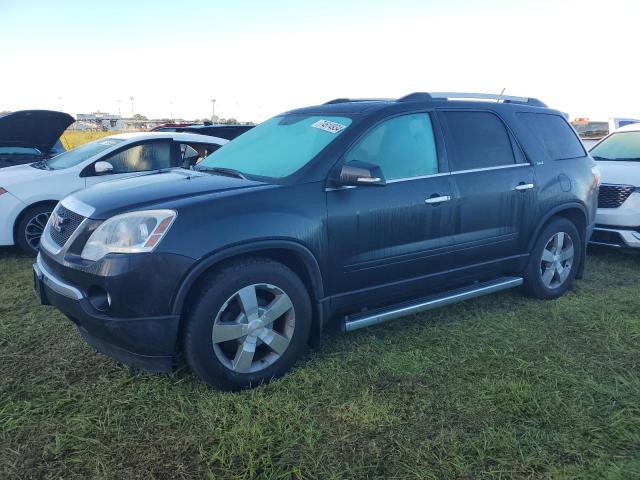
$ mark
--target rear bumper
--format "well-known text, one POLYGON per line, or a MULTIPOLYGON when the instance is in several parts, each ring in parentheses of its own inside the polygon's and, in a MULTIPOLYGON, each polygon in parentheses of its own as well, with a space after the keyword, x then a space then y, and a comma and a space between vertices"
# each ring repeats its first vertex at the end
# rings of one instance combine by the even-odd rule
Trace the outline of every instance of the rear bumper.
POLYGON ((128 365, 156 372, 172 371, 178 333, 179 316, 165 316, 134 318, 114 318, 102 314, 93 307, 82 289, 63 280, 50 271, 39 256, 33 267, 34 273, 34 288, 39 299, 42 304, 55 306, 76 324, 84 339, 98 351, 128 365))

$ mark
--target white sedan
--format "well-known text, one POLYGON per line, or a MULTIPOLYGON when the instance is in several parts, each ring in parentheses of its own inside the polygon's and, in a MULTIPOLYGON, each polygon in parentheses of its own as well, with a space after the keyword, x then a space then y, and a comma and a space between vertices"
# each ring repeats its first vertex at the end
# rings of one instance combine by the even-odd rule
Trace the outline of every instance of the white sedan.
POLYGON ((229 143, 226 139, 198 134, 167 132, 118 134, 100 139, 75 148, 50 159, 30 164, 4 168, 0 170, 0 246, 18 245, 24 251, 32 254, 37 251, 42 231, 57 202, 71 193, 98 183, 178 167, 190 168, 222 145, 229 143))

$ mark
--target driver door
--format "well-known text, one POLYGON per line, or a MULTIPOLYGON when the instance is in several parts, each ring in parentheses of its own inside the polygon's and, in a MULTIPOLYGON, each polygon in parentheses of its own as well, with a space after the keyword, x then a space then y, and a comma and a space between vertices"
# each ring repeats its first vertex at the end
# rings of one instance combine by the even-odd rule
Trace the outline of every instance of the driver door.
POLYGON ((173 145, 171 140, 153 140, 130 145, 99 160, 99 161, 110 163, 113 167, 112 173, 96 174, 94 165, 90 165, 83 173, 85 177, 85 186, 88 187, 105 181, 126 178, 145 172, 152 172, 168 168, 175 167, 174 163, 173 145))

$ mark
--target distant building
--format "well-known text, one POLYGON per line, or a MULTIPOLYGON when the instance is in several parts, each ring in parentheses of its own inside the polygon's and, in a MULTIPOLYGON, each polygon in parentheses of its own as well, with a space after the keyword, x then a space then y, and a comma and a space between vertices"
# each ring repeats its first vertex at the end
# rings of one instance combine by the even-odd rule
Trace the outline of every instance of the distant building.
POLYGON ((76 130, 87 130, 110 131, 122 131, 124 128, 124 123, 122 117, 119 115, 110 114, 103 112, 96 112, 89 114, 76 114, 76 122, 73 127, 76 130))

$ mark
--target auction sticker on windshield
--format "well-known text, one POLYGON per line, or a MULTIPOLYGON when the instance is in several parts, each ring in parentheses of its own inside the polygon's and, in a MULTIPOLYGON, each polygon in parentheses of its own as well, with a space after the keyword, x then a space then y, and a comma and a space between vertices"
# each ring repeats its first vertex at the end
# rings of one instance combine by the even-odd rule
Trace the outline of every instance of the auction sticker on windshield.
POLYGON ((347 127, 345 125, 327 120, 319 120, 310 126, 316 128, 332 133, 337 133, 347 127))

